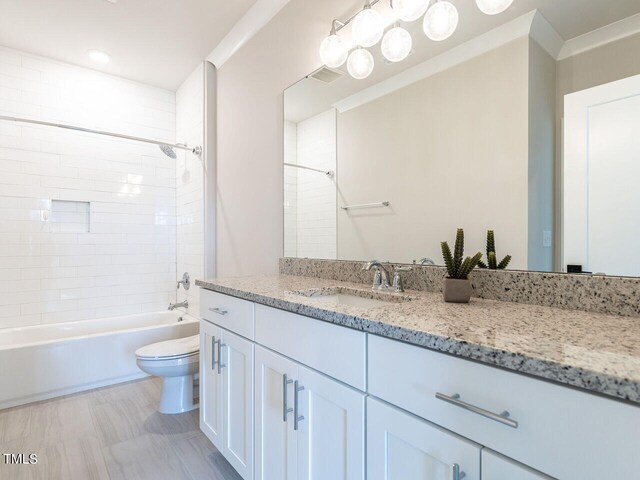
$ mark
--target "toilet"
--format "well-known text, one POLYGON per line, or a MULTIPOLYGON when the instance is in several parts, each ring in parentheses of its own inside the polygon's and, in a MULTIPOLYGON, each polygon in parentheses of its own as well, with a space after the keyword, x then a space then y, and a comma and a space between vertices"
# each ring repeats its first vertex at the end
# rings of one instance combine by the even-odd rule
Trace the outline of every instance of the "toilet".
POLYGON ((198 404, 194 402, 194 375, 198 373, 199 367, 199 334, 188 337, 170 340, 152 344, 142 347, 135 352, 137 364, 142 371, 151 375, 161 377, 163 381, 159 412, 165 414, 176 414, 185 412, 198 408, 198 404))

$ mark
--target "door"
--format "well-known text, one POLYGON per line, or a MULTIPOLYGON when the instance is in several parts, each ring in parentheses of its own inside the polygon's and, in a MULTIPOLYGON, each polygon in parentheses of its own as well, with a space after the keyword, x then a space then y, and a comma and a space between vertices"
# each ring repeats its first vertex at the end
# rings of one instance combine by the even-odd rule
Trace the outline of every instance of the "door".
POLYGON ((300 365, 297 383, 293 383, 293 415, 298 415, 298 420, 293 422, 298 434, 298 480, 364 480, 365 473, 365 394, 300 365), (299 389, 296 396, 296 385, 299 389))
POLYGON ((298 366, 295 362, 262 347, 255 346, 255 440, 256 444, 255 453, 255 474, 256 480, 295 480, 296 473, 297 438, 293 422, 293 385, 298 373, 298 366))
POLYGON ((547 476, 536 471, 530 468, 520 464, 491 450, 485 448, 482 451, 482 480, 551 480, 552 477, 547 476))
POLYGON ((572 264, 582 265, 584 270, 611 275, 635 276, 640 275, 640 256, 632 254, 640 236, 640 193, 638 182, 640 175, 640 74, 571 94, 565 97, 565 112, 563 174, 563 265, 572 264))
POLYGON ((223 387, 223 444, 222 453, 229 462, 245 480, 253 479, 253 383, 254 347, 253 343, 233 333, 223 330, 222 341, 219 345, 219 357, 222 383, 223 387))
POLYGON ((218 372, 217 360, 218 356, 218 346, 222 336, 222 329, 207 321, 200 321, 200 378, 199 382, 200 388, 200 428, 219 451, 223 448, 223 393, 221 376, 218 372))
POLYGON ((369 396, 367 400, 367 480, 405 480, 410 479, 433 480, 457 480, 463 478, 467 480, 480 480, 480 446, 446 431, 418 418, 403 412, 369 396))

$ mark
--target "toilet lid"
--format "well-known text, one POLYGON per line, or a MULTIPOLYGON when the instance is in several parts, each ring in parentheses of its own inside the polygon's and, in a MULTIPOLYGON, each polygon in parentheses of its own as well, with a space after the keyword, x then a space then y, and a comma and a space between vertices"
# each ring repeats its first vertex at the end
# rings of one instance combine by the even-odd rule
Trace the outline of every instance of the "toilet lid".
POLYGON ((195 335, 193 336, 170 340, 152 344, 142 347, 135 352, 138 358, 171 358, 191 355, 199 352, 199 335, 195 335))

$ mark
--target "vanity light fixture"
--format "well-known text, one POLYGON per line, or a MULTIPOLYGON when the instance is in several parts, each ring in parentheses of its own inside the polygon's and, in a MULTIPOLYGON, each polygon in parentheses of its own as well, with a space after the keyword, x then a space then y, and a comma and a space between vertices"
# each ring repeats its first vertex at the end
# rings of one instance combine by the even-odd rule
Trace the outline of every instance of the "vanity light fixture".
POLYGON ((359 48, 353 51, 352 51, 347 60, 347 68, 350 75, 356 79, 363 79, 368 77, 372 73, 374 66, 374 59, 371 53, 367 50, 363 48, 359 48))
POLYGON ((398 62, 403 60, 410 54, 412 47, 412 38, 408 31, 398 25, 396 25, 385 34, 382 40, 381 47, 382 55, 391 62, 398 62))
POLYGON ((455 6, 451 3, 445 0, 437 0, 427 11, 423 21, 423 29, 428 38, 435 41, 443 41, 450 37, 457 29, 459 18, 458 12, 455 6))
MULTIPOLYGON (((374 46, 382 39, 381 50, 384 57, 391 62, 398 62, 406 58, 411 51, 413 44, 412 39, 408 31, 400 26, 399 21, 410 22, 423 18, 423 30, 427 37, 434 41, 442 41, 451 37, 458 27, 459 15, 457 8, 452 1, 464 1, 460 0, 388 0, 396 22, 386 20, 372 7, 383 0, 367 0, 362 10, 344 22, 335 19, 332 24, 330 35, 321 42, 320 49, 320 57, 324 64, 331 68, 337 68, 343 65, 346 59, 348 72, 356 79, 363 79, 370 75, 374 66, 373 56, 364 48, 374 46), (352 23, 353 47, 348 46, 343 38, 338 35, 339 31, 352 23), (393 24, 385 34, 385 25, 393 24)), ((488 15, 495 15, 503 12, 512 5, 514 0, 474 0, 481 11, 488 15)))
POLYGON ((479 9, 484 13, 488 15, 495 15, 503 12, 510 7, 514 0, 476 0, 476 3, 479 9))
POLYGON ((381 15, 375 10, 371 9, 371 3, 367 0, 363 9, 357 14, 353 20, 352 29, 353 38, 355 44, 364 47, 370 47, 378 43, 381 39, 384 33, 384 23, 381 15))

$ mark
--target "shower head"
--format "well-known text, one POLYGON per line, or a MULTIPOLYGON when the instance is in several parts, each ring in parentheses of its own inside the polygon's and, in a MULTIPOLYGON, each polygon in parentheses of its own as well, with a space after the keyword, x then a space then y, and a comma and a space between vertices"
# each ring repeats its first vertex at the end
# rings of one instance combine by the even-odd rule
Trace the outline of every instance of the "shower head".
POLYGON ((160 148, 163 153, 170 158, 175 160, 177 157, 176 153, 173 148, 167 145, 159 145, 160 148))

